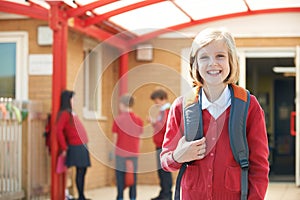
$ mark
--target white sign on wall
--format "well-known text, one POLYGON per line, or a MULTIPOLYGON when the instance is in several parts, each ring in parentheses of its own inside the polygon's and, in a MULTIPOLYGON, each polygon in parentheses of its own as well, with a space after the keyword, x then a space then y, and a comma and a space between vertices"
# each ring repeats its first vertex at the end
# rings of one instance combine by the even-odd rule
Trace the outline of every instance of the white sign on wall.
POLYGON ((53 59, 52 54, 32 54, 30 55, 29 56, 29 75, 52 75, 52 71, 53 59))

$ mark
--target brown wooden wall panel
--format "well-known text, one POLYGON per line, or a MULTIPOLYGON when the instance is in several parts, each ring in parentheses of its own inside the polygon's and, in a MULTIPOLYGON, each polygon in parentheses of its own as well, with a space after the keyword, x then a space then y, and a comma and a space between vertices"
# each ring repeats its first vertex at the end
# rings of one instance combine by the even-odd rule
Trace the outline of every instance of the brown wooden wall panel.
POLYGON ((84 55, 83 52, 83 40, 84 36, 75 32, 71 30, 68 33, 68 42, 67 61, 67 88, 71 90, 75 89, 74 88, 74 84, 76 81, 78 74, 82 70, 83 64, 84 55))
POLYGON ((136 51, 131 52, 129 57, 128 90, 135 98, 135 103, 133 110, 144 120, 144 132, 142 136, 141 147, 141 154, 139 158, 139 171, 138 180, 138 184, 158 184, 158 178, 156 170, 157 168, 155 146, 152 139, 153 129, 151 125, 147 121, 147 116, 155 110, 155 106, 153 102, 150 98, 151 93, 158 88, 164 88, 168 94, 169 102, 172 103, 176 97, 180 95, 180 62, 181 64, 180 52, 183 44, 178 42, 174 49, 166 44, 170 42, 168 42, 159 44, 154 43, 153 54, 153 61, 149 62, 136 61, 136 51))
POLYGON ((45 112, 49 113, 51 109, 51 105, 52 81, 52 76, 30 76, 29 79, 29 84, 28 88, 29 94, 29 99, 31 100, 40 101, 43 103, 44 111, 45 112))
POLYGON ((0 20, 0 31, 24 31, 28 32, 29 42, 28 40, 29 46, 29 54, 46 54, 51 53, 53 47, 49 46, 39 46, 37 43, 37 27, 40 26, 47 26, 48 24, 47 22, 39 20, 25 19, 18 19, 16 20, 0 20))
POLYGON ((236 41, 236 45, 239 47, 294 47, 298 45, 300 45, 300 38, 237 38, 236 41))
MULTIPOLYGON (((82 61, 81 59, 76 63, 73 59, 73 68, 68 68, 68 77, 70 77, 70 83, 75 91, 76 93, 75 111, 80 117, 88 133, 89 140, 88 144, 92 161, 92 166, 87 170, 86 188, 89 189, 113 184, 114 178, 114 171, 111 170, 113 164, 109 156, 110 152, 112 152, 111 137, 111 129, 113 117, 112 112, 114 104, 112 104, 112 93, 118 76, 117 63, 115 59, 116 55, 116 50, 103 44, 102 64, 103 70, 99 78, 102 85, 101 100, 102 98, 102 115, 103 119, 97 120, 88 120, 83 117, 84 95, 84 83, 82 61), (71 76, 77 76, 75 78, 71 76)), ((83 50, 79 47, 75 55, 83 54, 83 50)), ((74 40, 74 50, 76 45, 74 40)))

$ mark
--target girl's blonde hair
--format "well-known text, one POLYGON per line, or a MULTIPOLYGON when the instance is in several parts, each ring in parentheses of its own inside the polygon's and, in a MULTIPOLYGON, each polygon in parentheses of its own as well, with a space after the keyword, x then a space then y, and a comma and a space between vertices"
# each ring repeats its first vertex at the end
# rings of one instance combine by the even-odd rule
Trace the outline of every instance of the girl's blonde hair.
POLYGON ((232 35, 228 32, 224 30, 218 29, 206 29, 202 31, 195 37, 195 38, 192 44, 190 56, 190 73, 191 77, 193 80, 193 85, 195 86, 199 86, 203 85, 203 79, 200 75, 198 71, 197 55, 199 50, 214 41, 220 41, 220 40, 224 41, 228 49, 230 72, 228 76, 224 81, 224 83, 230 84, 235 83, 238 81, 239 77, 239 62, 236 49, 235 41, 232 35))

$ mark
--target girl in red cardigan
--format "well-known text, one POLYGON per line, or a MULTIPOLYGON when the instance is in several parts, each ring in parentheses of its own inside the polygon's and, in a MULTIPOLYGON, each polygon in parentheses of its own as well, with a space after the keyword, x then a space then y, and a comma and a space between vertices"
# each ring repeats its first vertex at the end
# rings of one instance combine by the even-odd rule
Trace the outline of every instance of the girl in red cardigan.
POLYGON ((90 165, 90 160, 89 153, 87 148, 87 144, 88 140, 86 131, 83 125, 80 121, 77 115, 72 111, 73 104, 73 100, 74 92, 72 91, 64 90, 61 95, 60 109, 58 115, 56 126, 57 130, 57 134, 59 146, 62 154, 66 154, 66 163, 67 167, 76 166, 76 184, 79 196, 78 200, 86 200, 84 193, 84 182, 85 176, 87 169, 90 165))
MULTIPOLYGON (((234 38, 227 31, 207 29, 198 34, 194 40, 191 48, 190 63, 190 73, 195 87, 202 87, 202 111, 203 129, 204 137, 199 140, 187 142, 183 136, 182 97, 177 98, 174 102, 169 113, 165 137, 163 144, 163 150, 161 154, 161 161, 163 169, 169 171, 174 171, 179 169, 183 163, 193 161, 187 168, 183 176, 181 184, 183 200, 239 200, 241 197, 241 169, 239 165, 235 160, 231 151, 228 128, 228 123, 231 104, 230 92, 227 85, 237 83, 239 76, 239 65, 234 38)), ((264 113, 257 100, 252 94, 251 94, 246 127, 246 133, 249 150, 248 198, 250 200, 263 200, 268 186, 268 171, 269 173, 267 136, 265 126, 264 113)))

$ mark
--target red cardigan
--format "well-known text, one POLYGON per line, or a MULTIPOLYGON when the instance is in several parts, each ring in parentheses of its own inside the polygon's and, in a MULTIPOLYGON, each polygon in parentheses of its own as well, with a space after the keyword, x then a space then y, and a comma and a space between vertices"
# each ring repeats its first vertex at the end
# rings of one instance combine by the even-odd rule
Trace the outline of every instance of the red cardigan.
POLYGON ((65 150, 66 150, 68 145, 79 145, 86 144, 88 141, 86 130, 80 121, 78 117, 78 116, 73 114, 73 121, 72 121, 70 112, 64 111, 63 111, 59 117, 56 124, 57 136, 60 149, 65 150))
POLYGON ((152 123, 153 129, 154 129, 154 133, 152 138, 154 143, 157 149, 158 148, 162 148, 162 146, 166 129, 167 120, 168 114, 170 109, 168 107, 168 109, 161 111, 160 110, 159 118, 161 118, 154 123, 152 123))
MULTIPOLYGON (((198 160, 189 165, 182 179, 181 185, 182 189, 182 200, 211 200, 239 200, 241 187, 240 180, 241 171, 239 165, 234 159, 230 145, 228 129, 228 124, 230 108, 230 106, 216 121, 207 110, 203 110, 203 128, 206 139, 207 149, 205 159, 198 160)), ((268 155, 268 144, 264 117, 264 113, 257 100, 252 94, 251 97, 247 122, 247 138, 249 149, 249 174, 248 183, 249 187, 248 194, 248 200, 263 200, 265 196, 268 184, 268 174, 269 170, 268 155)), ((176 147, 179 140, 183 135, 182 104, 182 97, 176 99, 173 104, 169 113, 166 132, 163 145, 163 150, 161 154, 161 161, 163 169, 167 171, 174 171, 180 168, 181 164, 175 162, 172 158, 172 154, 176 147)))

